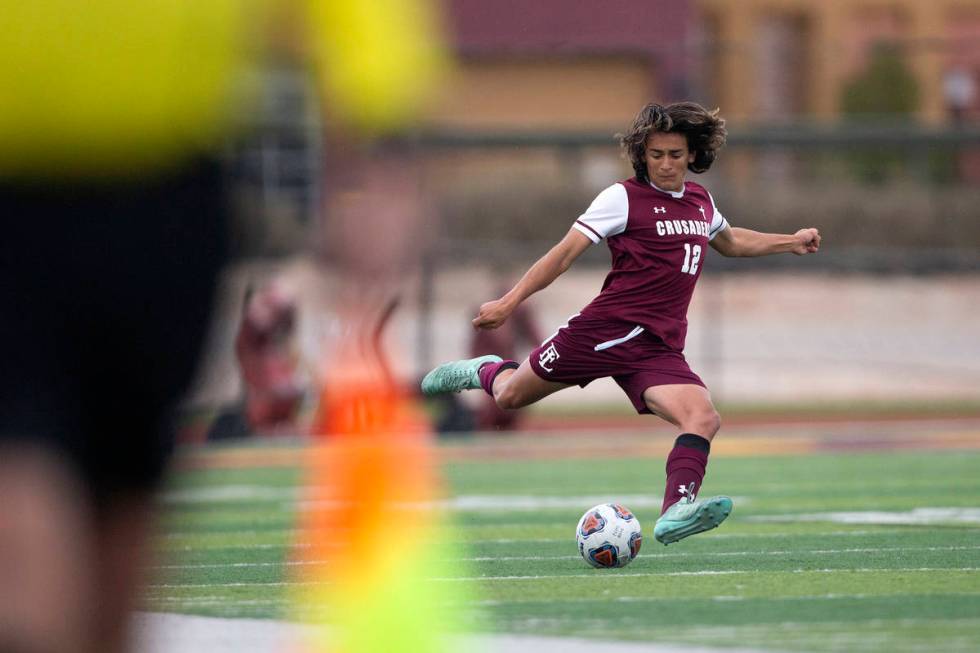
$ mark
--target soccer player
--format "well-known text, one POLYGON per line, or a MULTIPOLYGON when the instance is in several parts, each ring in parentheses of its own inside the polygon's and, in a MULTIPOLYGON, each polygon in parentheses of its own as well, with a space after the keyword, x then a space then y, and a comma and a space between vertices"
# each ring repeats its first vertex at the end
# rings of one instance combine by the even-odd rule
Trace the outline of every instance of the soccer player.
POLYGON ((244 411, 249 433, 267 433, 283 427, 289 428, 294 425, 305 393, 299 378, 300 361, 296 346, 297 304, 293 294, 280 283, 273 282, 247 293, 235 342, 235 354, 239 365, 244 393, 244 411))
POLYGON ((821 238, 816 228, 803 228, 792 234, 762 233, 729 225, 705 187, 686 179, 689 173, 707 172, 727 138, 724 119, 692 101, 666 105, 648 104, 638 113, 628 133, 621 137, 621 145, 636 174, 603 190, 558 244, 531 266, 514 287, 498 299, 483 304, 472 324, 477 329, 498 329, 527 297, 547 287, 589 247, 605 239, 612 255, 612 267, 598 296, 520 363, 493 355, 446 363, 427 373, 420 386, 426 395, 482 388, 504 409, 518 409, 575 384, 583 387, 599 377, 613 377, 639 413, 655 414, 681 430, 666 461, 667 480, 661 514, 653 534, 664 545, 718 526, 732 510, 732 499, 722 496, 696 500, 706 469, 711 442, 720 427, 720 419, 704 383, 689 367, 683 354, 687 324, 686 313, 710 245, 723 256, 738 257, 791 253, 802 255, 817 252, 821 238))

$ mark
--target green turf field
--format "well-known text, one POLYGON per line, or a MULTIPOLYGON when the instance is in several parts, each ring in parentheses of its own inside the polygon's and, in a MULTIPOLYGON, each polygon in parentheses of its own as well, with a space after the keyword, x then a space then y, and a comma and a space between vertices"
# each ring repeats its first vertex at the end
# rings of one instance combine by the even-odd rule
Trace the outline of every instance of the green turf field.
MULTIPOLYGON (((432 581, 464 584, 472 600, 466 604, 467 622, 474 631, 586 637, 805 651, 980 651, 980 451, 921 451, 712 458, 702 495, 724 493, 735 497, 735 513, 721 528, 664 548, 651 535, 662 485, 662 458, 519 460, 450 463, 445 466, 460 558, 467 560, 459 576, 432 581), (573 531, 582 511, 603 500, 620 500, 640 517, 646 538, 639 559, 623 570, 592 570, 576 554, 573 531)), ((284 618, 288 584, 296 580, 296 568, 284 566, 287 545, 292 542, 298 470, 292 466, 209 469, 199 463, 229 450, 225 446, 197 456, 195 468, 177 472, 166 496, 169 513, 157 542, 163 555, 145 599, 150 610, 230 617, 284 618)))

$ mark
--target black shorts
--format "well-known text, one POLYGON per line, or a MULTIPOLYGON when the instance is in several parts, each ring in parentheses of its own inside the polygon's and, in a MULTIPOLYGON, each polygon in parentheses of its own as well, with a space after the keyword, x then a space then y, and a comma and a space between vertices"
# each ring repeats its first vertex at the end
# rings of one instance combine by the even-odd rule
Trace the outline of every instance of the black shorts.
POLYGON ((226 257, 226 207, 219 164, 202 159, 161 174, 122 181, 50 181, 0 180, 0 441, 24 440, 52 447, 73 466, 90 489, 97 505, 118 493, 151 491, 159 480, 173 443, 169 414, 191 379, 209 320, 216 279, 226 257))

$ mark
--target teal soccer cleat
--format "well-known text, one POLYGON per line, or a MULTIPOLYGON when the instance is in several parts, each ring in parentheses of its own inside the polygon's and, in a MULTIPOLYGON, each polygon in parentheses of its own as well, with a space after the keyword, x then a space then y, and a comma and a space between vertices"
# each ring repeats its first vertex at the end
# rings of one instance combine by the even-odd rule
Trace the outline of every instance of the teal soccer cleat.
POLYGON ((665 545, 676 542, 686 537, 715 528, 721 524, 729 515, 733 508, 733 502, 729 497, 717 496, 702 500, 695 500, 685 497, 673 505, 657 520, 654 530, 654 538, 665 545))
POLYGON ((481 388, 478 372, 481 366, 486 363, 498 363, 503 360, 498 356, 490 355, 445 363, 435 368, 424 377, 421 383, 422 394, 429 396, 458 391, 481 388))

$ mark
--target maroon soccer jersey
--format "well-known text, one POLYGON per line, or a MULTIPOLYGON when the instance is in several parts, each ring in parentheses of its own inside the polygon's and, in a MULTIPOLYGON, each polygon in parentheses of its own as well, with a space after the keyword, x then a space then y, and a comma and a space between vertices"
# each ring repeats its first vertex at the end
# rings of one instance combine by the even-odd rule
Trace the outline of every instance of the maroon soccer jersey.
POLYGON ((576 222, 575 227, 596 243, 605 237, 612 256, 612 266, 597 297, 580 312, 582 316, 626 323, 659 336, 668 346, 679 351, 683 350, 687 327, 687 311, 707 253, 708 242, 728 225, 706 190, 695 182, 686 182, 682 191, 673 192, 661 190, 634 177, 609 187, 600 194, 585 213, 576 222))

